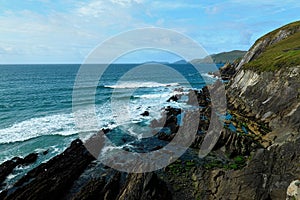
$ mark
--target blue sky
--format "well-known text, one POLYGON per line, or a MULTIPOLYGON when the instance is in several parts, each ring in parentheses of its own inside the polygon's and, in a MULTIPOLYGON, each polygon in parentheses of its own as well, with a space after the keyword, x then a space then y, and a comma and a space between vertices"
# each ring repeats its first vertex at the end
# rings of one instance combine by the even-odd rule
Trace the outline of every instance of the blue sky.
MULTIPOLYGON (((275 1, 271 0, 253 0, 249 1, 235 0, 219 1, 215 0, 207 1, 185 0, 175 1, 167 0, 163 1, 149 0, 25 0, 0 0, 0 63, 82 63, 87 56, 98 44, 111 37, 122 32, 137 28, 150 27, 160 27, 175 30, 190 37, 204 47, 209 54, 237 49, 246 50, 261 36, 268 32, 285 24, 299 20, 300 1, 296 0, 275 1)), ((132 54, 124 58, 121 62, 141 62, 149 60, 164 61, 173 61, 177 59, 170 54, 158 52, 143 52, 143 54, 132 54)))

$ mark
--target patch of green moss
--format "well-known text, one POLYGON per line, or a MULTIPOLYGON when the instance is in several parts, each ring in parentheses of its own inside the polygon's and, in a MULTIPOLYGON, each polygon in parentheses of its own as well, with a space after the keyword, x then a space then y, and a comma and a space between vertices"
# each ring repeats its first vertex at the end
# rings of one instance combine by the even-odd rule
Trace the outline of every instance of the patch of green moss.
POLYGON ((214 160, 210 162, 205 164, 204 167, 207 169, 219 168, 223 168, 228 170, 233 169, 235 170, 240 169, 246 166, 246 162, 247 160, 244 156, 240 156, 240 155, 233 158, 227 163, 226 164, 219 160, 214 160))
POLYGON ((239 165, 241 165, 245 164, 245 158, 242 156, 238 156, 234 158, 234 162, 239 165))
POLYGON ((219 160, 214 160, 210 162, 205 164, 204 167, 207 169, 219 168, 223 168, 224 166, 224 164, 219 160))
POLYGON ((189 171, 196 165, 194 161, 192 160, 186 161, 182 161, 178 160, 168 166, 167 167, 166 169, 171 173, 176 175, 177 174, 182 174, 189 171))

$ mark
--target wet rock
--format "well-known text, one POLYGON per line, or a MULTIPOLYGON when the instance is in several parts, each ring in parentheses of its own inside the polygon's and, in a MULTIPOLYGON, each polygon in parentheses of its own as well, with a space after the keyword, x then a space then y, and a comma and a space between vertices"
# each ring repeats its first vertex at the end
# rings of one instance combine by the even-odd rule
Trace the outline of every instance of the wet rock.
POLYGON ((145 116, 149 116, 150 115, 149 111, 145 111, 140 115, 145 116))
POLYGON ((176 103, 179 99, 177 95, 174 95, 170 97, 167 101, 168 102, 175 101, 176 103))
POLYGON ((37 160, 38 156, 38 154, 36 153, 32 153, 23 158, 15 157, 10 160, 9 160, 5 162, 0 165, 0 183, 3 183, 8 175, 12 173, 15 167, 16 167, 19 165, 28 165, 35 162, 37 160))
POLYGON ((49 150, 45 150, 47 151, 43 151, 42 154, 43 155, 47 155, 49 152, 49 150))
MULTIPOLYGON (((63 153, 53 158, 46 163, 42 164, 30 171, 23 177, 15 183, 13 190, 4 191, 1 195, 8 193, 3 199, 5 200, 14 199, 61 199, 65 195, 69 188, 78 177, 82 173, 86 167, 94 158, 86 149, 83 144, 80 140, 76 140, 72 142, 70 147, 66 149, 63 153)), ((33 159, 33 156, 28 157, 33 159)))
POLYGON ((33 163, 37 160, 38 156, 38 154, 36 153, 32 153, 30 154, 23 159, 22 161, 22 165, 27 165, 33 163))
POLYGON ((2 183, 6 178, 13 170, 21 161, 21 158, 16 157, 12 159, 5 162, 0 165, 0 183, 2 183))
POLYGON ((103 127, 102 131, 105 135, 106 134, 110 132, 111 130, 108 128, 104 129, 103 127))

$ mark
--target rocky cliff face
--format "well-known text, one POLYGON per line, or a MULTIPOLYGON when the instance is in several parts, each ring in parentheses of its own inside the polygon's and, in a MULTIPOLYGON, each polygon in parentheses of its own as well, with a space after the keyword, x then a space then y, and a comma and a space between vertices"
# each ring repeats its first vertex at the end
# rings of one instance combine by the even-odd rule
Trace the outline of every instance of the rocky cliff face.
POLYGON ((233 78, 228 92, 230 97, 230 102, 236 106, 241 108, 249 113, 255 114, 255 117, 269 124, 272 129, 277 130, 282 128, 289 129, 299 132, 300 128, 300 103, 299 99, 300 77, 300 66, 293 67, 273 72, 263 72, 259 74, 253 70, 241 69, 233 78))
MULTIPOLYGON (((239 64, 237 68, 237 72, 230 82, 228 90, 229 102, 241 111, 245 111, 249 115, 261 120, 272 128, 273 132, 272 136, 276 136, 278 142, 284 140, 300 131, 300 65, 296 62, 294 66, 284 67, 274 70, 262 71, 258 69, 244 67, 247 63, 252 62, 266 51, 266 49, 273 48, 280 42, 283 43, 287 39, 295 34, 300 32, 300 24, 298 22, 283 27, 270 33, 258 40, 245 56, 239 64)), ((280 56, 284 52, 275 52, 280 56)), ((288 45, 285 49, 289 49, 288 45)), ((278 58, 274 57, 275 61, 278 58)), ((292 53, 298 53, 298 51, 292 53)))
MULTIPOLYGON (((204 172, 203 176, 210 180, 210 185, 208 189, 210 193, 202 196, 208 199, 220 199, 225 196, 228 199, 284 199, 288 196, 286 192, 290 183, 300 178, 300 157, 299 153, 300 139, 300 66, 298 62, 287 67, 283 66, 275 70, 263 70, 246 67, 248 63, 254 62, 258 59, 269 49, 275 49, 277 44, 283 44, 287 39, 300 32, 300 23, 296 22, 276 30, 268 34, 257 41, 241 61, 236 69, 237 71, 230 81, 227 87, 228 99, 229 104, 232 108, 245 117, 261 123, 271 128, 271 132, 264 134, 259 133, 260 137, 270 140, 269 145, 265 145, 265 148, 259 149, 253 154, 253 159, 249 161, 246 167, 241 170, 234 171, 214 170, 210 172, 204 172)), ((276 54, 279 58, 286 50, 281 51, 276 54)), ((294 48, 293 54, 299 55, 298 49, 294 48)), ((297 195, 290 198, 293 199, 300 199, 297 195)), ((285 48, 289 49, 288 43, 285 48)), ((288 191, 289 194, 293 192, 288 191)))

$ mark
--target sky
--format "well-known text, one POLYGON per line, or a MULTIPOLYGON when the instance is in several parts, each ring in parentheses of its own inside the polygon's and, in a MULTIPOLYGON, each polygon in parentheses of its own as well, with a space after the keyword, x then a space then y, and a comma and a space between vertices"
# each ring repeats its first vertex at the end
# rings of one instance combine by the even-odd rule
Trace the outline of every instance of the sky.
MULTIPOLYGON (((200 44, 208 54, 234 50, 248 50, 256 39, 267 33, 288 23, 299 20, 300 0, 287 0, 283 1, 273 0, 229 0, 225 1, 213 0, 208 1, 192 0, 166 0, 162 1, 150 0, 24 0, 0 0, 0 64, 41 63, 83 63, 88 56, 99 44, 116 35, 134 29, 148 27, 155 27, 171 29, 185 35, 200 44)), ((144 62, 152 60, 157 61, 175 61, 177 57, 169 53, 158 51, 144 51, 140 53, 132 53, 119 59, 120 62, 144 62)))

